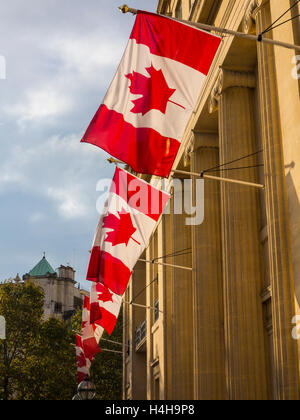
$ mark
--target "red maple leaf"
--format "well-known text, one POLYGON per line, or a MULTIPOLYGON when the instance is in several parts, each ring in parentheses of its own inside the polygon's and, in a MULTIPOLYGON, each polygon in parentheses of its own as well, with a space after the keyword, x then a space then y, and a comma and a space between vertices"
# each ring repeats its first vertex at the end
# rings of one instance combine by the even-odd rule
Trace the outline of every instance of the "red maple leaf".
POLYGON ((78 368, 81 368, 86 366, 86 360, 85 356, 83 352, 81 352, 80 355, 77 355, 77 364, 78 368))
POLYGON ((108 288, 103 285, 99 283, 96 285, 96 289, 98 294, 98 298, 99 302, 100 300, 104 302, 108 302, 109 301, 113 302, 113 298, 112 300, 113 295, 109 290, 108 288))
POLYGON ((130 213, 126 213, 126 211, 121 210, 121 212, 118 212, 119 218, 111 213, 104 217, 103 222, 103 228, 108 228, 113 230, 107 233, 105 241, 112 243, 112 246, 115 246, 119 244, 123 244, 123 243, 127 246, 130 239, 134 240, 136 242, 140 245, 136 240, 131 237, 135 233, 136 229, 133 225, 131 218, 130 213))
POLYGON ((145 68, 150 76, 148 77, 134 71, 124 76, 129 79, 131 83, 129 87, 131 93, 137 95, 141 95, 143 96, 131 102, 135 105, 131 110, 132 113, 141 113, 144 115, 151 110, 154 109, 158 110, 165 114, 166 112, 167 103, 171 102, 183 108, 182 106, 170 100, 170 98, 176 90, 169 88, 163 73, 161 69, 157 71, 151 63, 151 67, 145 68))

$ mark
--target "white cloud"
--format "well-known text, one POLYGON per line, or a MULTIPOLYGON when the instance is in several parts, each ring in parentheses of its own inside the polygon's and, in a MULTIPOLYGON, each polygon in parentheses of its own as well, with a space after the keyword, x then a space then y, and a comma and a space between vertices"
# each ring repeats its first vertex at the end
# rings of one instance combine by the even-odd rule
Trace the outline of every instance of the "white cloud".
POLYGON ((45 219, 45 215, 43 213, 39 212, 35 212, 30 216, 29 221, 34 224, 34 223, 38 223, 44 220, 45 219))
POLYGON ((112 39, 112 37, 105 37, 103 33, 85 35, 81 34, 74 34, 70 35, 64 34, 58 35, 49 41, 48 46, 50 52, 57 58, 59 57, 65 68, 69 69, 70 71, 80 73, 85 79, 89 79, 92 77, 90 76, 97 77, 100 82, 104 69, 107 68, 114 68, 119 62, 122 56, 124 47, 120 41, 120 39, 112 39))
POLYGON ((70 189, 70 187, 66 188, 57 188, 49 187, 47 190, 47 194, 53 199, 57 202, 59 211, 64 218, 70 219, 87 216, 90 210, 83 204, 83 198, 78 191, 70 189))
POLYGON ((71 109, 72 103, 70 99, 62 92, 53 87, 49 86, 35 90, 31 90, 27 92, 23 101, 10 106, 5 107, 4 109, 7 113, 16 117, 19 124, 22 126, 27 122, 34 122, 39 120, 64 114, 71 109))

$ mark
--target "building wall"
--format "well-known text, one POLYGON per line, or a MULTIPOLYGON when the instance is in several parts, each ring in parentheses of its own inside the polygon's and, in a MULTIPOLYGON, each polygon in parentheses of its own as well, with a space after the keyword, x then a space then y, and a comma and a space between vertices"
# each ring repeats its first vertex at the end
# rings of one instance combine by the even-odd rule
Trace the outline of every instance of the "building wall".
POLYGON ((44 277, 35 277, 31 279, 41 286, 45 294, 44 313, 45 320, 51 316, 55 316, 62 319, 68 311, 70 312, 78 308, 74 306, 75 300, 82 305, 85 293, 88 293, 75 286, 76 283, 74 279, 75 271, 70 267, 61 266, 59 269, 59 276, 56 274, 51 274, 44 277))
MULTIPOLYGON (((205 219, 202 225, 190 228, 185 225, 185 216, 172 214, 163 216, 146 252, 146 259, 151 260, 185 248, 191 248, 191 254, 164 260, 170 263, 193 268, 193 273, 186 270, 147 264, 144 271, 138 270, 138 282, 147 284, 145 306, 153 307, 157 298, 159 302, 159 318, 154 322, 152 309, 146 309, 147 336, 145 346, 145 360, 138 365, 134 359, 134 351, 126 371, 126 384, 128 391, 123 398, 135 398, 133 383, 146 368, 146 394, 148 399, 275 399, 280 400, 299 399, 299 369, 300 343, 292 338, 292 318, 300 312, 300 216, 299 207, 300 185, 300 79, 295 78, 295 51, 226 35, 223 40, 206 81, 197 107, 188 125, 174 167, 198 172, 249 155, 249 159, 240 161, 236 166, 265 165, 260 167, 214 173, 229 178, 263 184, 265 190, 239 185, 207 180, 205 184, 205 219), (157 284, 152 280, 157 277, 157 284)), ((208 0, 159 0, 158 12, 182 19, 188 19, 251 34, 259 34, 294 3, 288 0, 221 0, 217 2, 208 0)), ((263 36, 300 45, 300 19, 298 18, 263 36)), ((125 312, 125 333, 133 345, 128 331, 135 322, 135 311, 125 312)), ((134 277, 129 290, 131 299, 135 281, 134 277)), ((295 17, 300 12, 298 6, 292 12, 295 17)))

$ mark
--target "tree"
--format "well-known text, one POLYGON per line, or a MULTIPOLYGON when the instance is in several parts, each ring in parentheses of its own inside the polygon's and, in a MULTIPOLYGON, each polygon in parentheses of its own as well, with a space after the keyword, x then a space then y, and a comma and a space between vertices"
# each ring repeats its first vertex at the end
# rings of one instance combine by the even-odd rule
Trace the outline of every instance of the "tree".
MULTIPOLYGON (((92 379, 96 386, 97 392, 96 399, 105 400, 122 400, 122 370, 123 366, 122 362, 123 360, 122 354, 112 352, 102 351, 101 353, 97 354, 91 368, 91 373, 92 379)), ((103 334, 103 341, 100 341, 100 348, 122 352, 122 346, 105 341, 104 340, 108 340, 122 343, 123 331, 123 322, 122 311, 121 311, 114 330, 110 337, 106 332, 103 334)))
POLYGON ((24 284, 6 283, 0 286, 0 313, 6 318, 6 331, 7 339, 0 342, 0 353, 1 357, 0 366, 0 398, 21 400, 49 400, 72 399, 76 385, 76 360, 74 347, 75 335, 64 322, 54 318, 43 321, 43 312, 44 296, 42 288, 29 281, 24 284))
POLYGON ((36 400, 71 400, 74 394, 74 389, 77 385, 75 351, 73 345, 75 336, 64 322, 55 318, 50 318, 43 322, 33 344, 31 351, 24 365, 19 367, 20 372, 22 372, 23 377, 16 388, 17 399, 36 400))
MULTIPOLYGON (((77 385, 77 377, 74 330, 81 331, 82 310, 78 311, 71 321, 71 326, 56 318, 43 319, 43 311, 44 295, 42 289, 31 281, 20 284, 10 282, 0 285, 0 314, 6 318, 6 340, 0 340, 0 399, 31 400, 71 400, 76 391, 77 385)), ((121 399, 122 389, 122 354, 103 352, 96 356, 91 370, 91 374, 97 390, 97 399, 121 399)), ((122 318, 120 317, 112 335, 104 334, 103 338, 122 343, 122 318)), ((120 351, 123 347, 101 340, 101 347, 108 349, 120 351)))
POLYGON ((35 336, 39 330, 42 320, 44 295, 42 289, 31 282, 24 284, 17 284, 8 282, 0 286, 0 314, 6 318, 6 340, 0 340, 0 353, 1 357, 0 366, 0 397, 6 400, 12 398, 14 393, 14 385, 20 378, 20 373, 18 366, 26 361, 35 336))

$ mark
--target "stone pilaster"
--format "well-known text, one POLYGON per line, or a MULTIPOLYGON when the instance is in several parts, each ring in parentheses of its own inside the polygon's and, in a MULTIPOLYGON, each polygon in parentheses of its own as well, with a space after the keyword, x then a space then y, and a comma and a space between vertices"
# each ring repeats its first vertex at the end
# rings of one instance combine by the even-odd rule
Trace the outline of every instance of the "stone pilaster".
MULTIPOLYGON (((270 269, 272 296, 272 307, 274 346, 274 360, 276 376, 276 399, 286 400, 299 398, 299 372, 296 342, 291 337, 291 320, 295 313, 293 291, 293 279, 289 232, 289 223, 282 143, 282 136, 277 89, 276 72, 274 58, 274 47, 260 43, 258 47, 258 63, 260 102, 260 112, 264 153, 266 196, 266 211, 267 215, 270 269)), ((255 20, 257 33, 261 32, 271 24, 270 6, 268 0, 255 0, 256 8, 252 14, 252 19, 255 20)))
MULTIPOLYGON (((171 301, 172 321, 172 343, 170 343, 172 354, 172 373, 173 387, 171 399, 178 400, 186 400, 193 399, 194 394, 193 387, 194 374, 193 349, 194 332, 192 327, 193 323, 193 299, 192 272, 176 268, 170 268, 172 273, 171 278, 172 285, 171 290, 172 296, 171 301)), ((185 214, 175 214, 174 209, 171 209, 171 234, 172 252, 174 253, 191 247, 191 227, 185 225, 185 214)), ((178 265, 192 267, 192 259, 191 254, 168 258, 168 262, 178 265)), ((179 201, 183 202, 183 198, 180 191, 175 189, 174 198, 175 203, 179 201)))
MULTIPOLYGON (((259 231, 259 198, 258 191, 254 188, 239 185, 223 183, 221 188, 222 238, 225 336, 227 385, 229 399, 237 400, 264 399, 268 398, 265 358, 262 306, 260 297, 263 281, 263 271, 261 267, 259 231)), ((257 151, 255 131, 255 119, 254 90, 256 83, 254 74, 227 70, 222 69, 211 97, 210 111, 219 110, 219 130, 220 164, 225 163, 253 153, 257 151)), ((234 171, 222 172, 223 176, 257 183, 257 176, 256 169, 245 169, 241 171, 234 171)), ((247 166, 257 163, 255 157, 234 166, 247 166)))
MULTIPOLYGON (((204 222, 200 225, 192 226, 193 269, 195 269, 193 273, 194 323, 194 382, 195 386, 194 395, 196 400, 227 400, 225 373, 224 309, 223 302, 222 261, 221 230, 220 185, 216 182, 208 181, 205 185, 205 213, 204 222)), ((193 145, 190 149, 191 171, 197 172, 217 166, 219 162, 219 151, 218 138, 216 134, 195 133, 193 137, 193 145)))
MULTIPOLYGON (((131 371, 130 370, 131 378, 131 393, 132 399, 139 400, 145 400, 147 396, 146 389, 146 376, 147 372, 146 365, 146 349, 142 350, 136 351, 136 342, 135 337, 136 331, 146 319, 146 309, 132 305, 127 305, 129 314, 128 316, 129 320, 130 337, 129 339, 131 347, 129 351, 130 355, 131 371)), ((144 262, 137 262, 131 279, 129 290, 129 295, 127 301, 132 301, 137 304, 144 305, 146 304, 146 289, 141 294, 141 290, 145 289, 146 277, 146 268, 144 262)), ((141 258, 145 258, 144 254, 141 258)))

